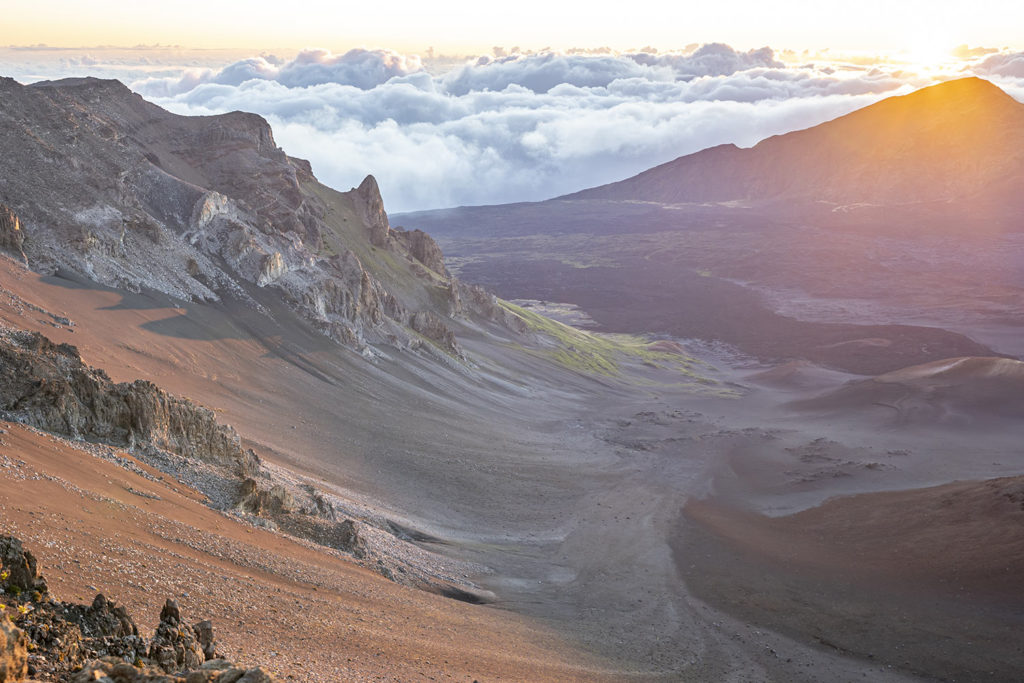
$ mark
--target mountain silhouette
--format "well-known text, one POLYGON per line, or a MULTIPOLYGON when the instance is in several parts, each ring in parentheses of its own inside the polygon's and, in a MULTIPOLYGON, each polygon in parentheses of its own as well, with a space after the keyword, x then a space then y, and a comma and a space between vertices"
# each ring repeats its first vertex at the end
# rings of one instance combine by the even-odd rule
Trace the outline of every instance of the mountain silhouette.
POLYGON ((1019 185, 1024 175, 1024 106, 989 81, 972 77, 945 82, 902 96, 892 97, 815 127, 768 138, 747 150, 731 144, 705 149, 648 170, 626 180, 578 192, 563 198, 649 201, 667 203, 700 202, 763 202, 801 200, 846 204, 864 203, 885 205, 968 199, 983 193, 999 193, 1019 185))

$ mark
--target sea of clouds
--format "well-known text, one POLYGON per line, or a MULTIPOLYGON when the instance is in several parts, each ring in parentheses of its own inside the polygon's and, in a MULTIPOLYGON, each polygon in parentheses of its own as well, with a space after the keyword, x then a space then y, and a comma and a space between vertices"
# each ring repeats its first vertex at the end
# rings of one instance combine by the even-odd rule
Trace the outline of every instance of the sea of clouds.
POLYGON ((538 200, 617 180, 699 149, 728 142, 747 147, 768 136, 811 126, 887 97, 951 77, 975 74, 994 79, 1019 99, 1024 99, 1024 54, 963 46, 958 60, 942 71, 919 70, 884 61, 787 57, 785 62, 770 48, 742 51, 714 42, 667 54, 648 50, 620 54, 607 50, 524 53, 495 49, 495 55, 459 60, 424 59, 381 49, 356 49, 340 54, 310 48, 286 58, 264 55, 211 65, 211 57, 182 64, 157 53, 134 65, 122 54, 120 62, 87 55, 62 57, 63 63, 46 67, 45 75, 86 73, 119 77, 148 99, 181 114, 207 114, 246 109, 263 115, 272 123, 278 143, 291 155, 309 159, 320 181, 343 190, 358 184, 367 173, 376 175, 388 207, 393 212, 461 205, 538 200))

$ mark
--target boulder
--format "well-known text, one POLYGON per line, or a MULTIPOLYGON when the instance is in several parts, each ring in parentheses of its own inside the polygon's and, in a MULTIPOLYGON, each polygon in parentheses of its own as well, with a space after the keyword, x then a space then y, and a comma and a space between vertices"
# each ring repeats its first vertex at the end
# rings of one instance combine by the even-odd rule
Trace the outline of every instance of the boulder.
POLYGON ((24 680, 27 674, 28 650, 28 642, 25 633, 14 625, 4 616, 0 616, 0 683, 8 683, 24 680))
POLYGON ((196 638, 200 645, 204 655, 205 661, 217 660, 216 644, 212 622, 207 619, 196 624, 192 627, 196 638))
POLYGON ((37 561, 31 552, 23 548, 21 543, 18 539, 7 536, 0 536, 0 563, 2 567, 0 575, 6 577, 0 580, 0 587, 11 593, 31 593, 37 591, 43 595, 48 591, 45 579, 37 571, 37 561))

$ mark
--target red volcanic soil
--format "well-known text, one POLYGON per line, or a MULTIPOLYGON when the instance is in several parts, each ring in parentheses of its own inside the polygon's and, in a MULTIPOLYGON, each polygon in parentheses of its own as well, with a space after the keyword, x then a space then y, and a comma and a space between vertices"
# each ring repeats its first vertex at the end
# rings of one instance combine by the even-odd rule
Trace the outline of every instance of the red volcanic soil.
MULTIPOLYGON (((203 505, 199 493, 136 461, 144 476, 97 457, 62 440, 9 422, 0 425, 0 525, 4 533, 19 537, 37 557, 55 598, 89 603, 97 591, 126 606, 145 631, 153 628, 165 599, 175 596, 188 620, 212 619, 224 654, 241 664, 260 665, 303 681, 438 680, 621 680, 608 663, 579 652, 552 629, 497 607, 472 605, 393 583, 347 560, 345 555, 256 527, 203 505)), ((0 258, 0 322, 40 331, 55 341, 76 344, 85 362, 108 371, 115 382, 145 378, 178 395, 193 397, 218 412, 219 419, 239 427, 243 437, 301 441, 302 403, 287 410, 290 392, 274 385, 294 382, 291 393, 302 393, 304 372, 269 351, 275 340, 246 335, 237 323, 224 319, 220 334, 190 335, 198 326, 182 308, 131 306, 123 294, 40 277, 0 258), (73 326, 58 322, 51 314, 71 317, 73 326)), ((202 320, 204 332, 216 331, 217 319, 202 320)))

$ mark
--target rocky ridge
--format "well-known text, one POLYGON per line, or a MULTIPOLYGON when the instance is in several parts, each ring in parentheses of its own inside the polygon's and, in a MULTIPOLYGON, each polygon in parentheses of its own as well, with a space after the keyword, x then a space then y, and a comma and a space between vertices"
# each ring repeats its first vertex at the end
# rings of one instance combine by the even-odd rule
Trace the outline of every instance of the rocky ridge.
POLYGON ((240 112, 204 117, 176 116, 144 100, 118 82, 85 78, 23 85, 3 77, 0 88, 0 248, 42 272, 72 271, 98 283, 134 291, 152 289, 191 301, 242 300, 266 312, 262 292, 271 290, 326 335, 372 355, 371 343, 383 343, 414 349, 437 347, 449 355, 461 355, 449 321, 458 306, 447 295, 460 287, 447 274, 440 249, 427 233, 391 229, 376 181, 371 175, 350 192, 335 192, 317 183, 308 162, 287 156, 275 143, 270 126, 259 116, 240 112))
POLYGON ((354 521, 338 518, 333 505, 311 486, 295 494, 283 485, 274 483, 252 450, 244 450, 236 430, 217 422, 213 412, 188 400, 171 396, 149 381, 114 384, 103 370, 85 366, 75 346, 54 343, 41 334, 0 327, 0 416, 65 437, 129 448, 165 472, 169 453, 178 456, 188 468, 199 462, 215 467, 214 476, 207 470, 195 482, 199 490, 208 492, 211 503, 272 522, 292 534, 363 557, 363 544, 354 521), (226 499, 211 490, 219 478, 231 490, 226 499))
POLYGON ((267 683, 277 680, 263 668, 238 668, 218 655, 213 626, 208 620, 188 626, 174 600, 168 598, 161 612, 159 624, 152 638, 145 639, 126 609, 98 593, 90 606, 59 601, 48 594, 45 580, 38 572, 34 556, 16 538, 0 535, 0 582, 4 603, 0 609, 0 682, 6 683, 26 680, 47 681, 134 683, 267 683))
POLYGON ((243 449, 235 429, 218 423, 213 412, 184 398, 173 397, 148 381, 113 383, 103 370, 85 365, 74 345, 54 343, 41 334, 0 326, 0 418, 69 439, 94 455, 141 474, 137 464, 108 446, 123 448, 139 460, 203 494, 209 506, 241 518, 246 522, 344 553, 350 559, 394 581, 433 592, 452 592, 460 581, 445 568, 393 532, 387 519, 369 514, 321 490, 308 481, 281 468, 267 467, 251 449, 243 449))
POLYGON ((244 452, 235 430, 216 423, 213 412, 189 401, 170 396, 150 382, 140 380, 130 383, 114 384, 104 371, 84 365, 76 347, 66 344, 55 344, 41 334, 0 327, 0 409, 6 418, 65 436, 129 447, 144 443, 187 457, 229 467, 244 475, 258 470, 258 460, 253 452, 244 452))

